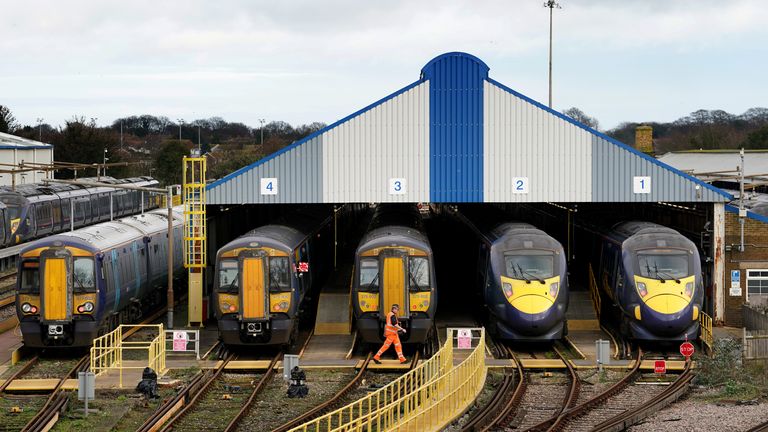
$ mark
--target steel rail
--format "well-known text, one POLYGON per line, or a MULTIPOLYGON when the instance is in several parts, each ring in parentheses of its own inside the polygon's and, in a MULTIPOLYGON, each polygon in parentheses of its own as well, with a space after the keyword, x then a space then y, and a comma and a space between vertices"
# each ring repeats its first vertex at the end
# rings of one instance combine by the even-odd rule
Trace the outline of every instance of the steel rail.
POLYGON ((567 360, 559 350, 553 349, 557 355, 565 365, 568 371, 570 378, 570 385, 564 398, 562 406, 550 419, 546 420, 527 429, 527 431, 540 431, 549 429, 549 425, 556 421, 563 413, 573 407, 578 397, 580 389, 580 379, 573 366, 570 361, 567 360))
POLYGON ((9 377, 0 385, 0 393, 4 392, 11 382, 17 379, 27 373, 39 360, 39 356, 36 355, 30 359, 27 363, 20 368, 9 377))
POLYGON ((676 400, 688 391, 688 387, 694 376, 690 361, 688 361, 682 374, 668 387, 649 401, 621 413, 596 425, 593 431, 620 431, 625 430, 636 423, 661 409, 676 400))
POLYGON ((549 432, 554 431, 558 431, 564 429, 568 422, 580 416, 585 414, 590 410, 599 405, 628 386, 632 382, 636 379, 640 372, 640 366, 642 362, 642 351, 638 350, 638 355, 637 360, 634 365, 627 375, 604 391, 592 398, 563 412, 556 418, 551 418, 533 427, 539 430, 545 429, 549 432))
POLYGON ((22 428, 22 432, 31 432, 45 430, 53 426, 57 420, 59 413, 67 402, 68 397, 62 389, 63 384, 72 376, 76 376, 78 372, 88 369, 90 357, 87 355, 82 357, 68 373, 64 378, 60 379, 43 406, 29 422, 22 428))
POLYGON ((161 417, 161 419, 166 419, 165 423, 157 428, 153 428, 152 430, 168 431, 172 428, 173 424, 177 422, 193 409, 200 400, 210 389, 212 385, 221 375, 230 361, 234 360, 236 356, 232 353, 229 353, 224 360, 222 360, 219 366, 197 390, 182 408, 169 418, 161 417))

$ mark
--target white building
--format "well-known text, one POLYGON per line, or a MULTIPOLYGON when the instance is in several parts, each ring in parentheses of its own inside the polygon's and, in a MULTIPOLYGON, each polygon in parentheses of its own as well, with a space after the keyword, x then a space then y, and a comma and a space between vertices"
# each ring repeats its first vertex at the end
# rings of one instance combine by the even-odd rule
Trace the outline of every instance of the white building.
POLYGON ((0 185, 22 184, 39 182, 46 177, 46 173, 41 170, 34 170, 12 174, 7 171, 19 169, 19 164, 23 162, 39 164, 51 164, 53 160, 53 146, 45 143, 15 136, 10 134, 0 133, 0 185))

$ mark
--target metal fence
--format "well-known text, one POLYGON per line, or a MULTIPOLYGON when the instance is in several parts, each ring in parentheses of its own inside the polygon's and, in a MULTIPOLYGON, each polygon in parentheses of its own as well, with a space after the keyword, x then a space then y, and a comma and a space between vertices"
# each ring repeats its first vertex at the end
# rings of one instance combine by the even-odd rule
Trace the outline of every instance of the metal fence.
POLYGON ((743 331, 743 337, 742 341, 743 347, 743 356, 744 360, 768 360, 768 330, 759 330, 751 331, 744 328, 743 331))
POLYGON ((713 339, 712 319, 707 313, 701 312, 699 317, 701 333, 700 334, 700 338, 703 344, 708 348, 708 352, 711 354, 713 350, 714 338, 713 339))
POLYGON ((119 387, 123 388, 123 370, 136 369, 143 370, 146 366, 154 369, 159 375, 165 373, 166 369, 165 362, 166 357, 163 324, 153 324, 151 325, 121 325, 111 332, 95 339, 90 350, 90 369, 97 377, 112 370, 119 370, 119 387), (124 341, 123 334, 143 328, 154 329, 158 334, 150 341, 124 341), (125 351, 147 351, 147 365, 127 366, 124 361, 124 352, 125 351))

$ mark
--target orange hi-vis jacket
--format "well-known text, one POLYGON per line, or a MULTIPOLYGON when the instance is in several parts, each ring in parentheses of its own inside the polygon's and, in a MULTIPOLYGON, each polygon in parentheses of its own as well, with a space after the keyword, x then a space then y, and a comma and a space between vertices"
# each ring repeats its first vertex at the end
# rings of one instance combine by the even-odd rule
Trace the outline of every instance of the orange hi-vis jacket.
POLYGON ((386 337, 391 335, 393 336, 397 336, 397 329, 396 324, 400 324, 399 323, 396 316, 391 310, 387 315, 386 319, 384 335, 386 337), (395 324, 391 324, 394 320, 395 324))

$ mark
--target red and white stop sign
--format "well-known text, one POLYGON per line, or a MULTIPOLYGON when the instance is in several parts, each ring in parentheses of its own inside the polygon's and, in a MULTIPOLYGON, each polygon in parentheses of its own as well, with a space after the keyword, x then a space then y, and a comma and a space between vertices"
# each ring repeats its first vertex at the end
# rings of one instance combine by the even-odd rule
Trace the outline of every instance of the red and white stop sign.
POLYGON ((665 374, 666 372, 666 361, 664 360, 656 360, 654 364, 654 372, 658 374, 665 374))
POLYGON ((687 358, 691 357, 695 351, 694 346, 690 342, 686 341, 680 345, 680 353, 687 358))

